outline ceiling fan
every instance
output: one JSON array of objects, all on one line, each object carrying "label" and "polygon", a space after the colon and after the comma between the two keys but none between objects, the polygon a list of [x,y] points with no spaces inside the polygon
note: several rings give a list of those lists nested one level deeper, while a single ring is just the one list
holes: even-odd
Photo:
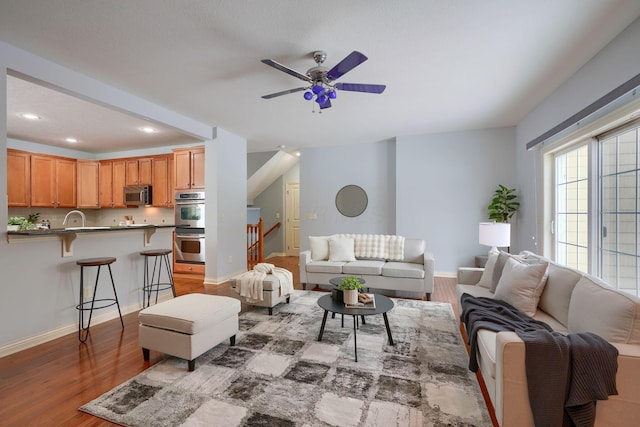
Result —
[{"label": "ceiling fan", "polygon": [[305,100],[312,100],[315,96],[315,102],[319,104],[320,109],[331,108],[331,100],[336,98],[336,90],[350,91],[372,93],[380,94],[386,89],[386,85],[367,84],[357,83],[332,83],[336,80],[348,72],[368,59],[365,55],[357,51],[352,52],[336,65],[332,68],[328,69],[322,66],[326,58],[326,53],[322,51],[317,51],[312,54],[317,66],[308,69],[305,75],[298,72],[270,59],[263,59],[261,62],[306,82],[310,85],[274,93],[262,96],[263,99],[268,99],[296,92],[305,91],[304,96]]}]

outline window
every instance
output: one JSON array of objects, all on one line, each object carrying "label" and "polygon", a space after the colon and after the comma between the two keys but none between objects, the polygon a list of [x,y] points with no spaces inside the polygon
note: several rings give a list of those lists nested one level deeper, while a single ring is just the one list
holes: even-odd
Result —
[{"label": "window", "polygon": [[555,247],[556,261],[564,265],[584,271],[588,271],[588,144],[583,145],[555,157],[556,175],[556,216],[554,221],[555,225]]},{"label": "window", "polygon": [[640,124],[636,123],[630,129],[626,127],[606,134],[598,138],[599,154],[599,179],[598,186],[600,190],[599,217],[600,228],[599,237],[599,274],[607,283],[616,284],[617,288],[638,295],[640,276],[638,272],[640,257],[638,235],[640,216],[638,198],[638,173],[639,169],[638,150],[638,135]]},{"label": "window", "polygon": [[640,121],[636,120],[598,135],[594,138],[584,138],[552,153],[554,204],[552,218],[552,248],[558,263],[596,275],[612,286],[635,295],[640,295]]}]

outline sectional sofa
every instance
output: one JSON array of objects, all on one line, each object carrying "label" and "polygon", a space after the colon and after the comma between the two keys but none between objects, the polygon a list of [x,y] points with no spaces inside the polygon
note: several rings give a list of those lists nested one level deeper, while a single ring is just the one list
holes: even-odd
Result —
[{"label": "sectional sofa", "polygon": [[[596,402],[595,426],[634,426],[640,419],[640,298],[617,290],[595,277],[560,265],[530,252],[523,252],[517,256],[518,262],[533,264],[547,263],[545,280],[540,280],[537,285],[524,289],[523,280],[509,283],[509,279],[496,274],[499,269],[506,269],[501,263],[513,256],[490,257],[485,269],[461,268],[458,272],[457,294],[459,299],[465,294],[505,300],[523,312],[528,312],[535,319],[545,322],[555,330],[563,334],[583,332],[593,332],[612,344],[618,350],[616,384],[618,394]],[[477,334],[477,361],[500,426],[534,426],[533,415],[529,399],[525,363],[525,344],[515,332],[495,332],[481,328]]]},{"label": "sectional sofa", "polygon": [[310,249],[302,251],[299,256],[300,280],[305,290],[307,284],[320,285],[330,285],[329,279],[342,276],[353,275],[363,278],[367,288],[419,293],[425,295],[428,301],[434,288],[434,259],[432,254],[425,251],[425,241],[421,239],[408,239],[401,236],[389,235],[355,234],[338,234],[329,236],[309,236]]}]

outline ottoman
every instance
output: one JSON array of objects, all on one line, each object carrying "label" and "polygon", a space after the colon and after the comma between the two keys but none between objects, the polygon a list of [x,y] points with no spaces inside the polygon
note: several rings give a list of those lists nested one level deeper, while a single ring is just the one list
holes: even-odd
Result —
[{"label": "ottoman", "polygon": [[280,303],[286,301],[288,304],[290,300],[289,296],[280,296],[280,282],[278,278],[272,274],[267,274],[263,282],[263,301],[258,301],[248,302],[246,298],[240,295],[240,284],[238,280],[234,279],[230,279],[230,295],[244,303],[249,305],[268,308],[269,315],[273,315],[273,307]]},{"label": "ottoman", "polygon": [[230,345],[235,345],[235,336],[239,329],[238,314],[241,308],[240,302],[234,298],[197,293],[180,296],[144,309],[139,312],[139,343],[143,350],[143,359],[149,361],[149,351],[153,350],[188,360],[188,370],[192,372],[195,368],[195,359],[200,355],[219,344],[226,339],[230,338]]}]

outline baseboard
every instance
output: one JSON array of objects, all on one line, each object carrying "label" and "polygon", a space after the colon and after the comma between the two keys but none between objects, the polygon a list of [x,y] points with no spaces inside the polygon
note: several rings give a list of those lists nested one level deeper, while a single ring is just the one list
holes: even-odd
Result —
[{"label": "baseboard", "polygon": [[241,271],[240,271],[220,277],[205,277],[204,280],[204,285],[208,285],[217,286],[221,285],[227,282],[232,278],[233,278],[247,271],[245,270]]},{"label": "baseboard", "polygon": [[[7,356],[67,335],[73,333],[77,334],[78,330],[78,323],[73,323],[23,339],[14,342],[0,347],[0,357]],[[98,315],[97,311],[93,316],[91,322],[92,327],[99,324],[118,318],[118,311],[115,309]],[[121,307],[122,316],[141,310],[142,304],[134,304],[126,307]],[[168,300],[173,297],[169,291],[159,295],[158,302]]]},{"label": "baseboard", "polygon": [[457,273],[455,272],[436,272],[435,271],[434,276],[448,278],[457,278]]}]

